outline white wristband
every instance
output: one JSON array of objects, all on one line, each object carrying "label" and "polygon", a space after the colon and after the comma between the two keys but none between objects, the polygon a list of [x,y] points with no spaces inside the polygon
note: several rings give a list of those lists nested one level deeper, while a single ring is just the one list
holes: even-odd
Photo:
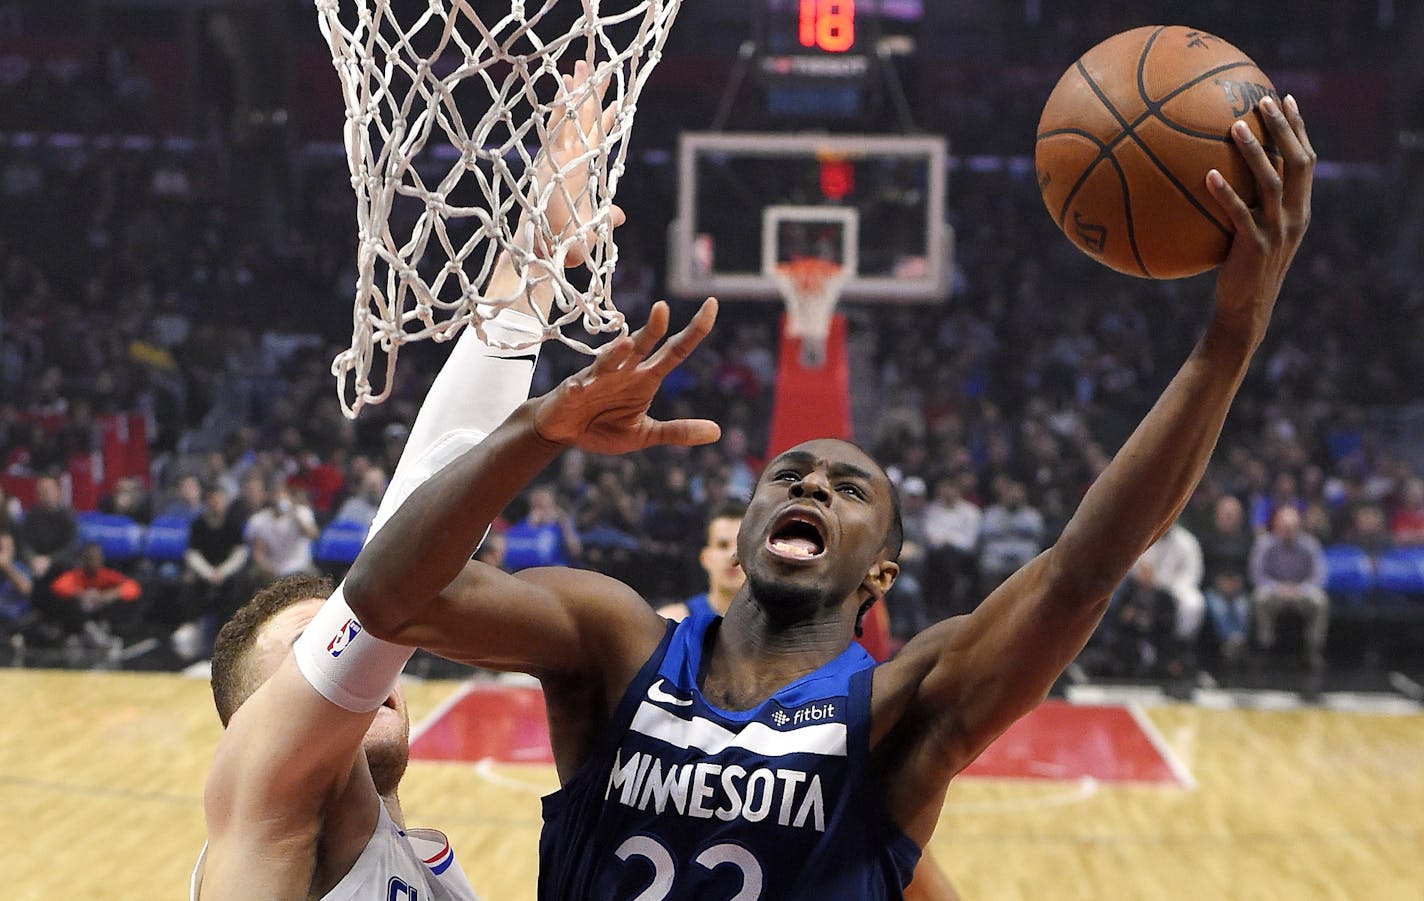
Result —
[{"label": "white wristband", "polygon": [[414,649],[377,639],[365,631],[344,599],[342,590],[339,586],[321,608],[294,644],[293,651],[300,671],[315,690],[334,704],[356,713],[370,712],[381,706],[390,694]]}]

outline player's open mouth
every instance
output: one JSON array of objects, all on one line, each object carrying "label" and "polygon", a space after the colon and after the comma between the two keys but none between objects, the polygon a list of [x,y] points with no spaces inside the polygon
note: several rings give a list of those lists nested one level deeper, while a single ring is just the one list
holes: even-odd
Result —
[{"label": "player's open mouth", "polygon": [[398,710],[395,692],[391,692],[383,702],[381,706],[387,708],[394,710]]},{"label": "player's open mouth", "polygon": [[772,531],[767,543],[769,550],[774,554],[785,559],[800,560],[809,560],[818,557],[824,553],[825,543],[821,525],[807,513],[796,511],[791,511],[784,515]]}]

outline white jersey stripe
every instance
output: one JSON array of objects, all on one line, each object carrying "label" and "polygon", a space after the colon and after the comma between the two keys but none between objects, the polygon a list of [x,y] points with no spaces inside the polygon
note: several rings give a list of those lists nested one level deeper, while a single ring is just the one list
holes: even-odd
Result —
[{"label": "white jersey stripe", "polygon": [[737,748],[767,757],[776,757],[797,753],[808,753],[826,756],[845,757],[847,753],[847,730],[843,723],[812,724],[785,731],[778,731],[762,723],[750,723],[739,732],[733,732],[704,717],[682,718],[670,711],[644,701],[640,705],[630,726],[630,730],[684,749],[695,748],[710,754],[717,754],[729,748]]}]

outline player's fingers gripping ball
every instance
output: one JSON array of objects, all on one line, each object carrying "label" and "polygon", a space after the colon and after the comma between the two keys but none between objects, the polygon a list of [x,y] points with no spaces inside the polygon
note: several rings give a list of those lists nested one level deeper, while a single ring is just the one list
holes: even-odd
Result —
[{"label": "player's fingers gripping ball", "polygon": [[1280,170],[1280,159],[1256,106],[1264,96],[1277,97],[1273,84],[1244,53],[1219,37],[1184,26],[1148,26],[1120,33],[1093,47],[1068,69],[1050,95],[1038,126],[1035,161],[1041,193],[1049,214],[1076,246],[1118,272],[1153,278],[1180,278],[1214,268],[1226,258],[1234,227],[1207,190],[1206,174],[1215,167],[1248,205],[1256,204],[1257,182],[1229,133],[1236,120],[1245,121]]}]

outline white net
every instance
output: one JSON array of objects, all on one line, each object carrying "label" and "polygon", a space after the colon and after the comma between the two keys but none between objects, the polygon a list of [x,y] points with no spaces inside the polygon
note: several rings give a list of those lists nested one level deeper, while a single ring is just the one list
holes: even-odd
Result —
[{"label": "white net", "polygon": [[800,340],[800,359],[803,367],[818,367],[824,364],[826,348],[836,306],[850,272],[840,264],[819,258],[805,257],[776,265],[771,275],[784,299],[787,312],[785,330],[787,334]]},{"label": "white net", "polygon": [[[544,333],[586,352],[589,348],[564,329],[579,321],[589,335],[626,330],[609,294],[618,252],[612,237],[613,202],[623,170],[638,97],[656,63],[682,0],[317,0],[319,23],[340,76],[347,112],[344,139],[357,206],[358,264],[352,346],[333,362],[343,409],[349,416],[389,395],[399,348],[415,340],[450,340],[463,326],[480,324],[538,288],[554,294]],[[517,287],[500,296],[485,296],[501,253],[518,277]],[[564,78],[578,60],[588,64],[587,78],[569,88]],[[379,354],[385,355],[384,378],[373,387],[372,369]],[[581,115],[606,104],[608,115]]]}]

